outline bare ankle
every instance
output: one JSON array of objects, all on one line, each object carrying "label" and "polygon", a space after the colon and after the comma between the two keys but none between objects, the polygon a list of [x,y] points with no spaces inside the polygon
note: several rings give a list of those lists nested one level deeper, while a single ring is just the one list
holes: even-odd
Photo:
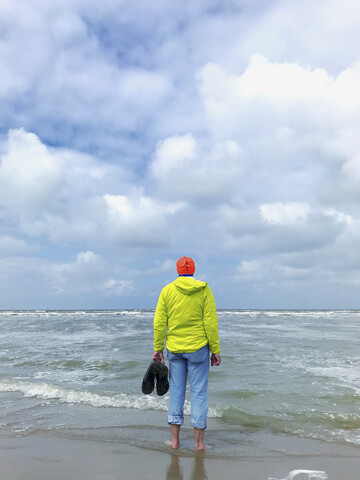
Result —
[{"label": "bare ankle", "polygon": [[205,450],[209,448],[209,446],[204,444],[204,429],[198,429],[194,427],[195,448],[198,451]]},{"label": "bare ankle", "polygon": [[179,439],[174,439],[176,440],[172,440],[171,443],[171,448],[174,449],[178,449],[180,445],[180,443]]},{"label": "bare ankle", "polygon": [[180,444],[179,436],[180,434],[180,425],[171,424],[171,438],[172,436],[171,443],[171,448],[174,449],[178,449]]}]

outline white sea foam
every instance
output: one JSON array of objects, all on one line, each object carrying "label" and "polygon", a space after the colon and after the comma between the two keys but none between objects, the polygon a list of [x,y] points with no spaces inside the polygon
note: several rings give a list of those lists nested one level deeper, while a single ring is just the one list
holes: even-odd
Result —
[{"label": "white sea foam", "polygon": [[[130,395],[123,393],[111,395],[100,394],[82,390],[66,389],[59,386],[43,383],[39,383],[20,381],[2,381],[0,384],[0,392],[18,392],[22,394],[26,397],[34,397],[49,400],[57,400],[62,403],[89,405],[95,407],[103,407],[124,408],[142,410],[149,410],[168,411],[168,396],[160,398],[152,395]],[[214,418],[222,416],[215,408],[210,408],[208,416]],[[184,415],[190,415],[190,403],[186,400],[184,408]]]},{"label": "white sea foam", "polygon": [[118,316],[137,316],[146,318],[154,316],[154,310],[80,310],[67,311],[65,310],[12,310],[6,311],[0,311],[0,317],[34,317],[38,318],[57,317],[69,318],[76,317],[98,318]]},{"label": "white sea foam", "polygon": [[356,313],[356,311],[341,310],[219,310],[217,314],[222,315],[241,316],[248,317],[264,317],[273,318],[290,317],[307,317],[311,318],[318,317],[331,317],[346,313],[347,314],[352,313]]},{"label": "white sea foam", "polygon": [[346,367],[342,366],[337,366],[333,366],[319,367],[314,367],[310,366],[305,369],[309,372],[315,375],[333,378],[341,382],[341,384],[350,388],[356,391],[356,393],[360,393],[360,375],[358,366],[356,365],[352,367],[347,365]]},{"label": "white sea foam", "polygon": [[[289,474],[284,478],[280,480],[327,480],[328,476],[325,471],[309,470],[304,470],[301,469],[297,470],[290,471]],[[279,480],[272,477],[267,480]]]}]

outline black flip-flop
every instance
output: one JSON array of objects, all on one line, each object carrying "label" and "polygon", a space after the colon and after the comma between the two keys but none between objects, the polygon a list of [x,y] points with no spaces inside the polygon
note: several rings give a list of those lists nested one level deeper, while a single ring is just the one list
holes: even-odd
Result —
[{"label": "black flip-flop", "polygon": [[156,374],[156,387],[157,395],[162,396],[166,394],[168,392],[169,388],[168,374],[168,370],[167,366],[163,363],[158,363],[158,368]]},{"label": "black flip-flop", "polygon": [[155,374],[157,367],[157,362],[153,361],[152,361],[149,366],[143,378],[142,385],[142,392],[145,394],[150,394],[153,392],[155,384]]},{"label": "black flip-flop", "polygon": [[144,376],[142,383],[142,392],[145,394],[150,394],[153,392],[155,384],[155,378],[156,380],[156,389],[157,395],[162,396],[166,394],[169,388],[168,375],[168,369],[165,364],[160,362],[152,361],[149,366]]}]

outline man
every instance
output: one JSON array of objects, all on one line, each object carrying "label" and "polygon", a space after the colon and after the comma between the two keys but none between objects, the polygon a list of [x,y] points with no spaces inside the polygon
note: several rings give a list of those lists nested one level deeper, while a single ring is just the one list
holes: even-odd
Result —
[{"label": "man", "polygon": [[204,433],[208,409],[207,398],[207,390],[209,367],[209,351],[211,351],[211,366],[217,366],[221,363],[217,316],[215,302],[212,292],[206,282],[198,281],[193,277],[195,266],[193,259],[184,256],[177,261],[176,265],[179,276],[176,280],[164,287],[159,298],[154,318],[154,348],[153,361],[164,362],[163,350],[166,331],[166,344],[169,367],[170,398],[168,416],[168,422],[171,427],[171,448],[178,449],[180,442],[179,437],[181,424],[183,426],[183,413],[187,376],[189,374],[191,398],[191,424],[194,428],[195,446],[196,450],[204,450],[209,447],[204,444]]}]

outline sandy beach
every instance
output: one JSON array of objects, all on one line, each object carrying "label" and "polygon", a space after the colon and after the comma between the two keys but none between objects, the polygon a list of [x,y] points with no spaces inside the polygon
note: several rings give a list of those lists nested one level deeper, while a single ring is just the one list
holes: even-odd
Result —
[{"label": "sandy beach", "polygon": [[[68,480],[72,479],[85,480],[153,479],[178,480],[187,479],[206,480],[216,480],[223,478],[230,480],[254,480],[283,479],[293,470],[301,469],[325,471],[329,480],[357,480],[360,469],[360,459],[357,449],[352,447],[334,447],[307,440],[303,442],[290,439],[300,452],[294,455],[292,446],[282,455],[278,453],[262,455],[260,450],[254,451],[251,456],[236,457],[217,456],[216,446],[206,453],[197,453],[186,446],[174,452],[160,442],[154,442],[148,449],[122,444],[69,439],[42,433],[23,437],[0,439],[0,476],[2,480]],[[295,478],[299,480],[308,479],[308,476],[299,474]],[[309,453],[314,446],[313,454]],[[191,433],[190,428],[186,436]]]}]

